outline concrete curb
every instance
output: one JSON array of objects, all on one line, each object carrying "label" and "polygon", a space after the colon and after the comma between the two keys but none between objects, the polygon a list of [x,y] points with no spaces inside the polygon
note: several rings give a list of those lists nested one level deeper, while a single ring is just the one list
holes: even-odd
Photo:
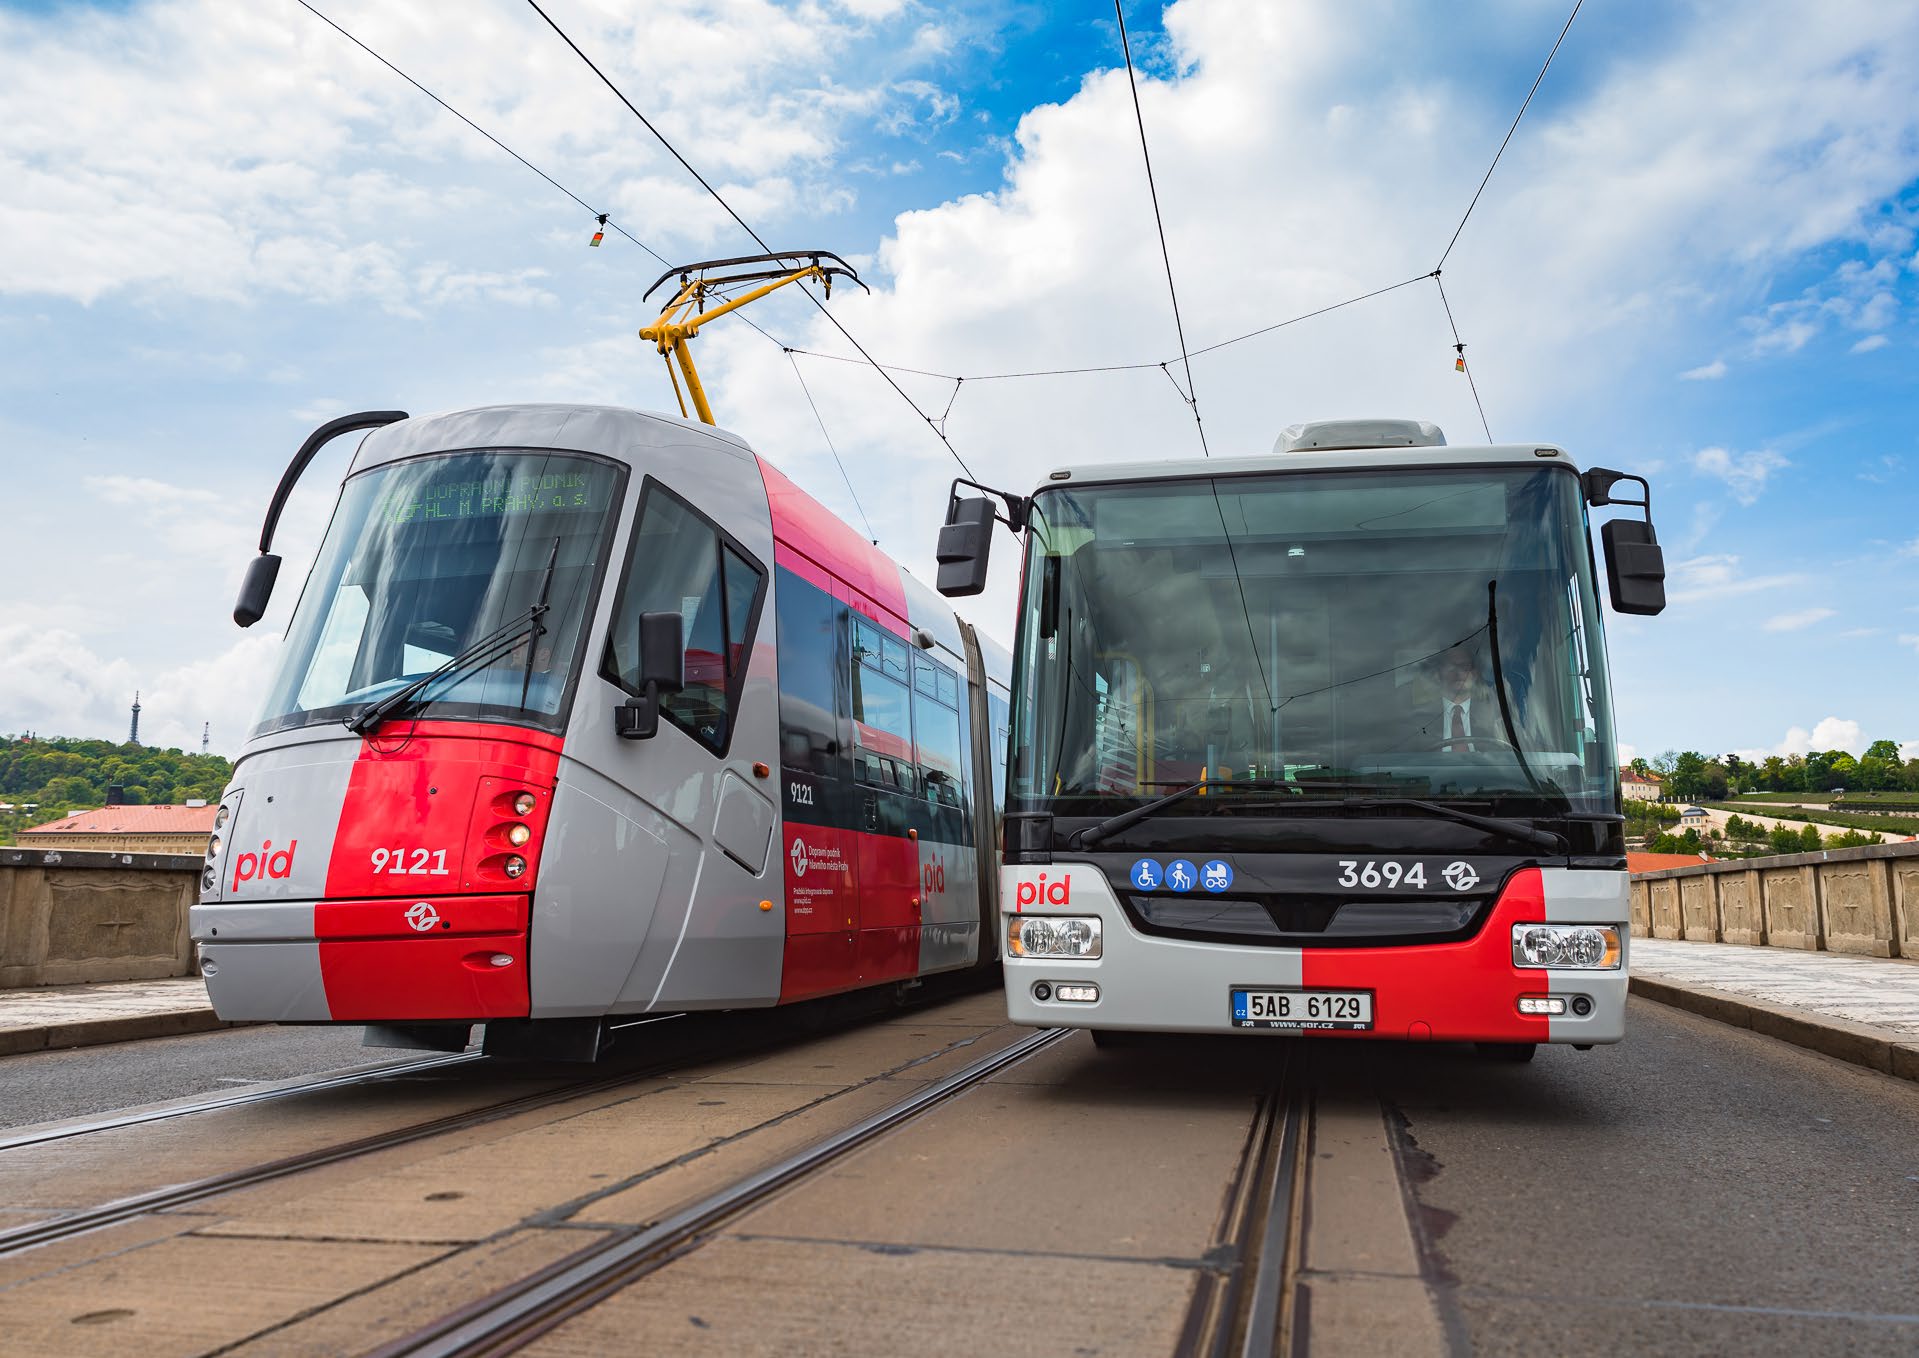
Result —
[{"label": "concrete curb", "polygon": [[38,1051],[98,1045],[194,1033],[247,1025],[219,1020],[210,1007],[50,1024],[30,1027],[0,1029],[0,1057]]},{"label": "concrete curb", "polygon": [[1884,1030],[1795,1008],[1765,1003],[1734,993],[1706,987],[1687,986],[1634,974],[1628,983],[1632,994],[1793,1044],[1835,1058],[1902,1079],[1919,1081],[1919,1041],[1904,1041],[1888,1036]]}]

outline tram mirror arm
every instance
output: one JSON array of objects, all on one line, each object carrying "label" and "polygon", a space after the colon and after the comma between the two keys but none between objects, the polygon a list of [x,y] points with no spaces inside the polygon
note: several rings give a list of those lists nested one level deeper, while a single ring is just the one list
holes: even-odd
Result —
[{"label": "tram mirror arm", "polygon": [[[1658,544],[1650,515],[1650,487],[1644,478],[1604,468],[1591,468],[1580,477],[1589,506],[1615,505],[1641,508],[1646,515],[1642,520],[1616,519],[1603,524],[1601,531],[1611,601],[1615,611],[1624,614],[1655,615],[1663,611],[1666,602],[1663,552]],[[1638,500],[1614,498],[1613,488],[1620,482],[1636,482],[1643,492]]]},{"label": "tram mirror arm", "polygon": [[267,609],[282,560],[270,551],[279,518],[302,473],[324,445],[342,433],[382,427],[408,418],[405,411],[371,411],[340,417],[322,424],[308,436],[284,472],[272,498],[263,524],[258,555],[248,565],[232,615],[236,624],[245,629],[260,620]]},{"label": "tram mirror arm", "polygon": [[629,699],[615,710],[616,734],[623,739],[649,739],[657,734],[661,694],[680,691],[684,686],[684,618],[679,612],[650,612],[641,614],[638,625],[640,697]]}]

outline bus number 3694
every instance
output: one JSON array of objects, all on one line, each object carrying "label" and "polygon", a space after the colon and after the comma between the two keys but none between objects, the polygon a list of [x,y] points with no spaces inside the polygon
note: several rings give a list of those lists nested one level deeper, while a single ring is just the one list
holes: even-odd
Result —
[{"label": "bus number 3694", "polygon": [[1409,865],[1392,860],[1377,862],[1369,859],[1362,864],[1357,860],[1340,860],[1338,885],[1342,887],[1384,888],[1408,887],[1418,889],[1424,888],[1427,884],[1424,864],[1416,861]]}]

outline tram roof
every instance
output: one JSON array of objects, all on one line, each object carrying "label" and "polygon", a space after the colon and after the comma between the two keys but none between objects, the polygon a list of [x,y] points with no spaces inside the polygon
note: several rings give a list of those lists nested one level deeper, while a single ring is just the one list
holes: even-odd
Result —
[{"label": "tram roof", "polygon": [[1089,484],[1247,475],[1290,471],[1400,469],[1508,464],[1539,465],[1557,463],[1578,469],[1564,449],[1546,442],[1504,445],[1355,448],[1315,450],[1304,449],[1236,457],[1190,458],[1071,465],[1052,470],[1039,486],[1039,490]]},{"label": "tram roof", "polygon": [[362,443],[353,463],[353,470],[413,456],[461,449],[522,447],[579,451],[627,460],[635,448],[687,443],[692,438],[715,444],[714,451],[751,461],[755,454],[743,439],[722,429],[675,416],[620,407],[556,403],[518,403],[417,416],[374,430]]}]

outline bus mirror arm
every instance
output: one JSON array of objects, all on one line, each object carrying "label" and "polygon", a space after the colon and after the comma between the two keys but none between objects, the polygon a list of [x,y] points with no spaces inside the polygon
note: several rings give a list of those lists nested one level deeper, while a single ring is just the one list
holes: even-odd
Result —
[{"label": "bus mirror arm", "polygon": [[[1666,602],[1663,552],[1658,544],[1650,515],[1650,488],[1644,478],[1603,468],[1591,468],[1580,477],[1589,506],[1616,505],[1641,508],[1646,515],[1642,520],[1616,519],[1603,524],[1601,531],[1610,595],[1614,611],[1624,614],[1655,615],[1663,611]],[[1623,481],[1636,482],[1643,491],[1639,499],[1617,499],[1611,493],[1616,484]]]},{"label": "bus mirror arm", "polygon": [[615,709],[616,734],[623,739],[649,739],[657,734],[661,694],[682,691],[684,684],[684,618],[679,612],[650,612],[641,614],[638,627],[640,697],[629,699]]},{"label": "bus mirror arm", "polygon": [[324,445],[342,433],[382,427],[408,418],[405,411],[371,411],[340,417],[323,424],[310,434],[285,470],[271,500],[262,528],[258,556],[249,564],[232,616],[241,628],[251,627],[265,614],[282,560],[270,550],[279,519],[299,477]]}]

